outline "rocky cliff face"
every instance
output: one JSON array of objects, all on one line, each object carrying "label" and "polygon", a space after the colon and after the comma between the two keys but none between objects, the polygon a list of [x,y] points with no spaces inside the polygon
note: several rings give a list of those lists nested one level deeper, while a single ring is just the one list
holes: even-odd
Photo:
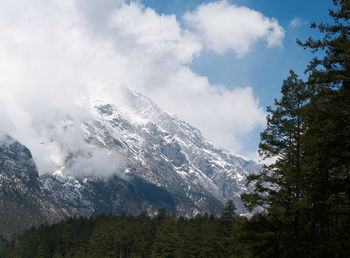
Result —
[{"label": "rocky cliff face", "polygon": [[[245,179],[248,174],[258,172],[261,168],[256,162],[247,160],[233,155],[226,151],[216,147],[204,138],[198,130],[187,123],[168,113],[163,111],[149,99],[138,93],[127,91],[124,95],[122,110],[118,105],[112,105],[99,101],[94,103],[93,112],[94,120],[85,122],[82,126],[83,133],[86,141],[100,149],[107,150],[113,154],[118,153],[119,160],[122,159],[123,165],[120,170],[127,175],[135,175],[168,191],[174,197],[177,213],[181,215],[192,216],[199,212],[205,212],[219,214],[223,205],[228,199],[233,199],[240,213],[245,213],[246,211],[240,199],[240,194],[252,190],[245,186]],[[127,107],[125,103],[131,103]]]},{"label": "rocky cliff face", "polygon": [[175,205],[172,196],[165,190],[139,178],[131,176],[124,179],[114,175],[107,178],[101,178],[92,176],[77,179],[71,176],[67,176],[57,173],[51,175],[47,174],[40,177],[29,149],[9,136],[3,136],[0,140],[0,234],[10,240],[13,233],[20,232],[26,228],[44,223],[54,223],[74,215],[92,216],[111,213],[120,214],[124,211],[131,214],[139,214],[146,209],[151,215],[161,208],[171,211],[175,211]]},{"label": "rocky cliff face", "polygon": [[76,178],[56,173],[53,175],[45,175],[41,177],[45,190],[48,192],[51,199],[68,207],[73,207],[78,211],[77,215],[90,216],[94,216],[102,214],[120,214],[123,212],[130,214],[139,214],[146,209],[151,215],[157,212],[161,208],[171,211],[175,211],[175,206],[173,198],[170,193],[163,189],[145,181],[137,177],[130,176],[127,180],[115,175],[105,178],[91,176],[80,178]]},{"label": "rocky cliff face", "polygon": [[27,148],[7,135],[0,138],[0,233],[9,239],[11,233],[18,232],[30,226],[47,222],[51,223],[56,222],[62,218],[68,216],[74,212],[74,208],[68,207],[66,209],[53,201],[47,197],[46,192],[39,177],[38,173],[30,152]]}]

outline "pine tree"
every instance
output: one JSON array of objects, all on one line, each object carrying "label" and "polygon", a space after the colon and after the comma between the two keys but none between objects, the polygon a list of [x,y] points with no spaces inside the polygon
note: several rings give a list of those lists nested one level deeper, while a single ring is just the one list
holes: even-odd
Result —
[{"label": "pine tree", "polygon": [[230,221],[237,215],[235,214],[236,208],[232,200],[230,198],[226,203],[226,205],[223,211],[221,216],[222,218],[222,219]]},{"label": "pine tree", "polygon": [[304,147],[307,117],[305,110],[309,100],[309,93],[306,88],[304,82],[291,70],[290,75],[283,83],[281,92],[282,96],[280,100],[275,100],[275,108],[268,107],[267,128],[261,134],[261,141],[259,147],[259,152],[262,158],[266,160],[275,160],[271,165],[265,165],[261,174],[248,176],[248,182],[255,182],[255,193],[242,195],[243,200],[246,202],[247,207],[251,210],[255,207],[260,206],[269,213],[269,219],[275,219],[279,226],[278,230],[285,232],[279,238],[280,244],[284,251],[293,253],[297,255],[300,244],[300,215],[304,201],[305,193],[305,177],[303,168],[304,164]]},{"label": "pine tree", "polygon": [[334,0],[335,9],[328,12],[333,20],[333,24],[312,24],[312,28],[318,29],[324,35],[322,39],[317,40],[310,38],[304,43],[299,40],[299,44],[313,52],[322,52],[319,56],[314,58],[310,63],[307,70],[309,74],[308,87],[313,90],[314,95],[311,99],[309,107],[310,120],[308,126],[306,154],[308,158],[309,182],[310,205],[311,209],[310,216],[314,245],[317,246],[316,255],[350,256],[349,231],[344,229],[350,227],[350,27],[349,23],[350,15],[350,0]]},{"label": "pine tree", "polygon": [[47,244],[45,241],[42,241],[39,246],[36,252],[37,253],[36,258],[49,258],[51,257],[48,245]]},{"label": "pine tree", "polygon": [[175,217],[170,216],[166,216],[168,217],[162,219],[162,223],[158,226],[157,231],[152,248],[152,252],[151,257],[181,257],[181,252],[182,240],[177,230],[177,226]]},{"label": "pine tree", "polygon": [[278,246],[274,247],[275,255],[288,256],[297,256],[301,254],[305,256],[326,257],[350,257],[350,235],[347,229],[350,225],[350,40],[350,28],[349,24],[350,12],[350,0],[334,0],[335,9],[330,11],[330,15],[333,19],[333,24],[312,24],[312,28],[318,28],[325,36],[321,39],[317,40],[310,38],[304,43],[297,41],[303,47],[322,53],[311,61],[306,71],[309,76],[306,84],[297,81],[293,73],[283,84],[281,101],[275,101],[276,109],[268,108],[267,128],[261,135],[260,154],[265,158],[276,158],[275,162],[265,167],[260,175],[251,175],[248,180],[255,183],[256,193],[242,196],[249,210],[261,205],[267,214],[259,220],[264,229],[264,235],[271,236],[277,241]]}]

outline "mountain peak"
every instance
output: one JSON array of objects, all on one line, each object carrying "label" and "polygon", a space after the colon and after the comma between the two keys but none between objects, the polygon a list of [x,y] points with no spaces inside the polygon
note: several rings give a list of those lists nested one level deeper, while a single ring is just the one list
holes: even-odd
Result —
[{"label": "mountain peak", "polygon": [[[28,203],[28,215],[33,209],[41,214],[41,221],[53,221],[77,214],[88,216],[93,216],[103,213],[119,214],[124,211],[135,214],[145,210],[154,215],[160,207],[174,212],[179,216],[194,216],[199,213],[205,213],[219,215],[228,199],[233,199],[239,213],[247,213],[239,195],[252,191],[245,184],[246,175],[259,172],[260,166],[255,162],[244,159],[215,146],[204,138],[199,130],[175,116],[162,110],[148,98],[139,93],[125,89],[120,93],[103,100],[95,100],[92,104],[92,110],[80,124],[71,118],[72,127],[64,125],[62,132],[67,133],[69,142],[66,137],[51,135],[49,144],[54,144],[60,148],[62,158],[58,168],[53,173],[39,176],[29,149],[9,136],[0,137],[0,183],[7,192],[12,192]],[[20,201],[10,197],[7,209],[13,202],[17,205]],[[70,129],[75,131],[69,135]]]},{"label": "mountain peak", "polygon": [[153,101],[139,93],[126,90],[118,97],[118,101],[111,104],[104,101],[95,102],[96,115],[93,121],[86,121],[83,126],[84,137],[93,145],[98,148],[110,151],[110,155],[118,155],[116,162],[122,162],[121,170],[126,171],[156,185],[163,187],[179,198],[179,203],[186,198],[189,204],[185,215],[194,214],[195,211],[214,213],[215,208],[211,211],[208,204],[215,202],[221,206],[230,198],[234,198],[239,211],[246,212],[239,198],[240,194],[249,190],[245,185],[245,175],[259,171],[260,167],[257,163],[234,155],[225,150],[216,147],[202,136],[200,131],[177,117],[161,110]]}]

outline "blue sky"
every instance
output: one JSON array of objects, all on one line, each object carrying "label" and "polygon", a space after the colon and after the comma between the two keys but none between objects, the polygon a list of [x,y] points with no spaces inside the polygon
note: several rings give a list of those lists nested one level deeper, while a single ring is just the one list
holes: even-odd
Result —
[{"label": "blue sky", "polygon": [[[301,0],[233,0],[228,3],[247,7],[258,11],[268,17],[272,17],[276,18],[285,31],[285,35],[282,47],[272,48],[266,48],[264,43],[260,42],[255,45],[249,53],[239,59],[232,50],[223,55],[219,55],[210,51],[206,51],[192,61],[191,68],[197,73],[207,77],[212,84],[222,84],[229,88],[248,85],[253,88],[254,94],[258,99],[264,108],[269,105],[273,105],[274,99],[280,97],[280,89],[282,82],[288,75],[291,68],[295,71],[303,78],[306,78],[304,71],[306,67],[313,55],[309,51],[304,49],[296,44],[296,39],[306,40],[309,36],[318,37],[318,31],[310,29],[310,23],[330,21],[327,10],[334,7],[332,1],[322,0],[311,0],[307,1]],[[199,5],[215,1],[194,1],[178,0],[170,1],[148,0],[142,0],[143,4],[154,9],[159,13],[170,14],[175,13],[179,20],[182,21],[181,17],[188,11],[192,11]],[[244,137],[245,145],[242,154],[245,155],[255,150],[259,141],[259,132],[264,128],[260,125],[248,137]],[[298,19],[296,26],[291,26],[291,23],[294,19]]]},{"label": "blue sky", "polygon": [[[222,84],[228,87],[234,87],[240,85],[249,85],[253,87],[255,93],[259,98],[261,103],[265,106],[273,104],[273,99],[279,96],[282,80],[288,76],[289,70],[293,69],[301,76],[305,77],[304,72],[306,66],[313,56],[310,52],[297,45],[295,40],[298,38],[302,40],[306,39],[310,36],[319,36],[316,30],[309,29],[310,22],[329,21],[328,9],[333,7],[332,1],[324,0],[311,0],[307,1],[301,0],[234,0],[228,2],[238,5],[245,6],[258,11],[267,16],[276,18],[281,26],[285,29],[285,36],[283,40],[283,46],[280,48],[266,48],[262,42],[258,43],[247,55],[242,58],[237,58],[234,53],[230,51],[224,55],[218,55],[212,52],[207,51],[198,58],[194,59],[191,67],[198,73],[207,76],[212,83],[217,84]],[[193,11],[198,5],[216,1],[170,0],[172,1],[150,0],[142,0],[143,4],[154,9],[159,13],[170,14],[175,14],[180,21],[185,12]],[[300,20],[300,25],[294,27],[290,26],[291,21],[296,18]]]}]

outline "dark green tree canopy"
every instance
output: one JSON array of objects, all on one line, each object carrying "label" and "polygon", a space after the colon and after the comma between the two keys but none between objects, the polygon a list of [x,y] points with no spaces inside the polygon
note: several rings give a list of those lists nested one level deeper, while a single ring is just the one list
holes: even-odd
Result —
[{"label": "dark green tree canopy", "polygon": [[232,220],[235,216],[236,218],[236,212],[235,214],[236,208],[232,200],[230,198],[226,203],[226,205],[222,213],[221,218],[223,218],[225,220]]},{"label": "dark green tree canopy", "polygon": [[[350,232],[344,228],[350,228],[350,79],[350,45],[349,34],[350,0],[334,0],[335,9],[328,12],[333,20],[332,24],[312,24],[311,27],[319,30],[324,36],[320,39],[309,38],[305,43],[298,40],[299,44],[317,54],[311,61],[306,70],[309,78],[304,84],[292,70],[287,79],[283,82],[281,99],[275,101],[275,107],[268,107],[267,127],[261,134],[261,141],[258,151],[264,160],[274,158],[269,165],[265,165],[261,174],[248,176],[248,182],[255,182],[255,193],[241,196],[250,210],[257,206],[262,206],[265,212],[251,222],[256,233],[267,241],[275,243],[268,246],[276,256],[296,257],[350,257]],[[261,233],[255,225],[258,220],[265,233]]]}]

